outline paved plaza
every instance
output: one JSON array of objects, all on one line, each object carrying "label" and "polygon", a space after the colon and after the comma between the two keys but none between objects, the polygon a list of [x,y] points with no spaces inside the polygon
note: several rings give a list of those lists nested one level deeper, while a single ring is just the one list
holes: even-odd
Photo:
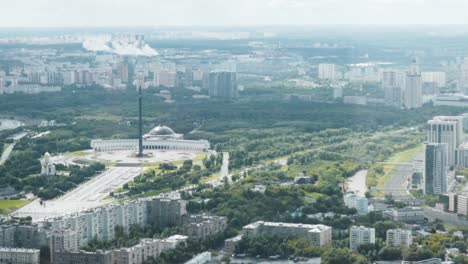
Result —
[{"label": "paved plaza", "polygon": [[121,187],[127,182],[139,175],[145,170],[141,167],[113,167],[103,173],[84,183],[73,190],[54,200],[48,201],[41,205],[38,199],[37,199],[13,213],[12,216],[24,217],[29,216],[33,217],[33,221],[40,221],[46,218],[48,218],[72,213],[93,208],[115,201],[109,197],[110,192]]},{"label": "paved plaza", "polygon": [[16,120],[8,119],[0,119],[0,131],[5,130],[15,129],[23,125],[24,125],[24,123],[20,121]]},{"label": "paved plaza", "polygon": [[103,173],[80,185],[76,188],[54,200],[47,201],[43,204],[37,199],[13,213],[12,215],[22,217],[31,216],[34,221],[40,221],[47,218],[69,214],[93,208],[114,202],[115,200],[109,197],[110,193],[114,191],[144,172],[146,166],[155,166],[159,163],[168,162],[173,162],[196,158],[207,153],[197,151],[185,150],[161,150],[145,151],[145,157],[138,159],[132,151],[101,152],[97,153],[92,150],[88,150],[54,157],[56,163],[68,165],[85,164],[91,162],[101,162],[107,164],[117,165],[114,167],[110,167]]},{"label": "paved plaza", "polygon": [[144,150],[145,157],[140,158],[136,157],[135,152],[129,151],[101,152],[96,152],[92,150],[87,150],[79,153],[79,157],[68,157],[75,160],[90,161],[94,161],[106,163],[124,164],[141,164],[145,165],[145,163],[157,163],[172,162],[191,159],[195,159],[199,155],[203,154],[203,152],[196,151],[190,150]]}]

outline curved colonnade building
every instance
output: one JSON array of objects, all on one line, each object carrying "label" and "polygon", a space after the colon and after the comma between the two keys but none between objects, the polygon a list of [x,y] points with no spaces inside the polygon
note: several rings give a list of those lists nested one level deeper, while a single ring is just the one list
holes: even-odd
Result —
[{"label": "curved colonnade building", "polygon": [[[170,128],[166,126],[158,126],[154,128],[147,134],[143,136],[143,150],[191,150],[204,152],[209,150],[211,144],[206,140],[184,140],[182,134],[177,134]],[[98,152],[127,151],[138,151],[138,139],[111,139],[107,140],[97,139],[91,141],[91,148]]]}]

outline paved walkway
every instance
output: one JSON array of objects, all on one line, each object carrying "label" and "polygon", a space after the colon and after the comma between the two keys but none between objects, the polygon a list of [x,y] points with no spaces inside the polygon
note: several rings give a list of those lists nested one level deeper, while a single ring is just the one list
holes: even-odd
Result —
[{"label": "paved walkway", "polygon": [[347,191],[353,192],[360,196],[365,197],[365,193],[367,189],[366,185],[366,181],[368,170],[361,170],[357,172],[351,177],[346,180]]},{"label": "paved walkway", "polygon": [[0,165],[3,165],[6,161],[12,152],[17,141],[29,134],[26,132],[22,132],[9,137],[15,141],[16,142],[11,144],[6,147],[1,155],[0,160]]},{"label": "paved walkway", "polygon": [[213,180],[206,183],[209,184],[213,186],[214,187],[221,185],[224,181],[226,178],[230,182],[232,181],[229,174],[229,153],[227,152],[223,152],[223,162],[220,171],[220,177],[214,180]]}]

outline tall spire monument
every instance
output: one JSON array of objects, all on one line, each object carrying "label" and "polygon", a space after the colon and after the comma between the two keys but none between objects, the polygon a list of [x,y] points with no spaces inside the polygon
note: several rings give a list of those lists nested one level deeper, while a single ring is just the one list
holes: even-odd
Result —
[{"label": "tall spire monument", "polygon": [[139,72],[138,74],[137,83],[138,94],[139,112],[139,132],[138,139],[139,141],[137,157],[143,157],[143,138],[142,125],[143,127],[142,120],[142,87],[144,84],[144,77],[143,72]]}]

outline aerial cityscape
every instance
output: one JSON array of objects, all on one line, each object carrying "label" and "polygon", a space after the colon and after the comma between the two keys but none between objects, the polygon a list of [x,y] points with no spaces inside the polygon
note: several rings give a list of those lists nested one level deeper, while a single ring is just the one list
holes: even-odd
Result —
[{"label": "aerial cityscape", "polygon": [[316,1],[294,0],[203,0],[189,1],[147,0],[43,1],[21,0],[3,4],[0,20],[0,264],[219,264],[223,263],[400,264],[468,264],[468,18],[468,2],[457,0],[394,0]]}]

